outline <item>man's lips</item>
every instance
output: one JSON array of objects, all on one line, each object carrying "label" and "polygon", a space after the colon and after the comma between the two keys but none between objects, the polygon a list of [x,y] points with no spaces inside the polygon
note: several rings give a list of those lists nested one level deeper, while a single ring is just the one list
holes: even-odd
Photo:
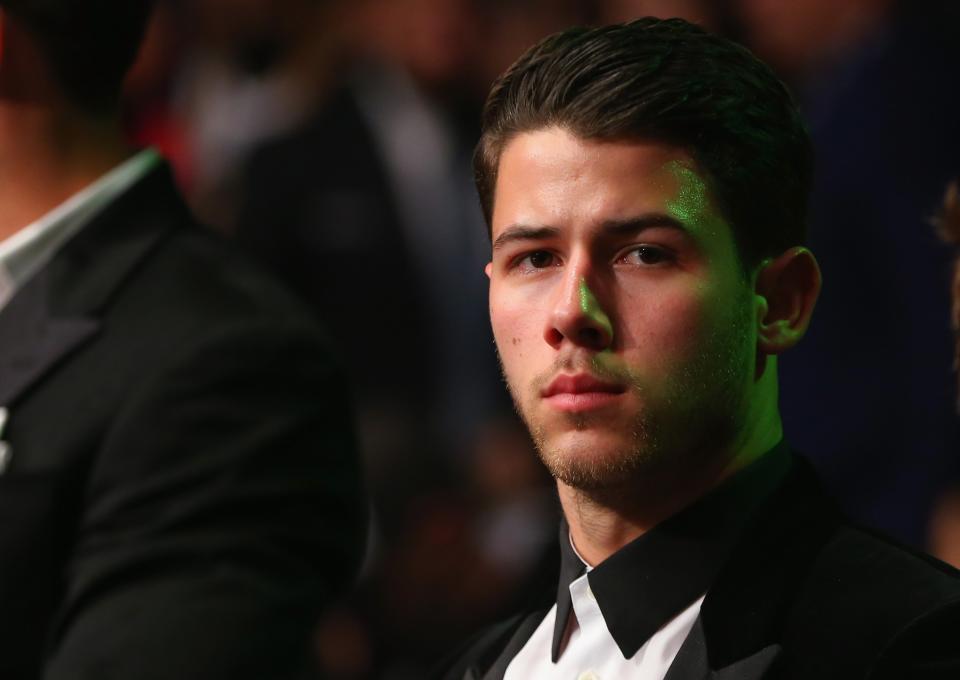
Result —
[{"label": "man's lips", "polygon": [[558,375],[542,392],[541,396],[556,409],[564,411],[583,411],[598,408],[610,403],[627,390],[623,385],[604,381],[589,374],[588,373]]}]

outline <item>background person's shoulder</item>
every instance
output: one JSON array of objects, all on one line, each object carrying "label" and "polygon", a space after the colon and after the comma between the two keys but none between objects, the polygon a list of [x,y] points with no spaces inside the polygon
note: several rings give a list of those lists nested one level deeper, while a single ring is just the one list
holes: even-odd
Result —
[{"label": "background person's shoulder", "polygon": [[164,299],[185,313],[201,313],[205,318],[223,321],[233,318],[256,319],[283,322],[298,322],[318,330],[320,325],[315,313],[292,291],[274,275],[245,253],[229,238],[199,226],[191,224],[177,231],[158,248],[151,260],[146,262],[141,275],[150,286],[163,282],[165,290],[158,292],[157,302],[163,307]]}]

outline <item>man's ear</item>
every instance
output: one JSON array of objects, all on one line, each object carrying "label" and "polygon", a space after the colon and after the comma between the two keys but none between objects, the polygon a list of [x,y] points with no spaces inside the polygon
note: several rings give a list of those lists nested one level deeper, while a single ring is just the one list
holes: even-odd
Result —
[{"label": "man's ear", "polygon": [[761,352],[770,355],[776,355],[794,346],[804,335],[809,325],[822,282],[819,266],[813,254],[805,247],[794,247],[779,256],[765,262],[757,273],[755,291],[761,301],[758,313],[758,347]]},{"label": "man's ear", "polygon": [[492,262],[488,262],[484,267],[484,271],[488,278],[490,278],[492,269]]}]

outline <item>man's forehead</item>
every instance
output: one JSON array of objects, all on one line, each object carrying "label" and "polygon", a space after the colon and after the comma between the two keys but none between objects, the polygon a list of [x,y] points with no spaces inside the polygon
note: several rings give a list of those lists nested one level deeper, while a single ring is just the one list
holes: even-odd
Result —
[{"label": "man's forehead", "polygon": [[573,171],[585,165],[601,160],[618,164],[623,167],[650,174],[656,172],[672,161],[684,164],[695,170],[696,163],[685,148],[656,139],[645,137],[584,137],[566,127],[555,125],[516,133],[507,140],[500,155],[499,170],[503,170],[505,164],[520,159],[552,164]]},{"label": "man's forehead", "polygon": [[597,223],[633,218],[648,211],[661,212],[692,228],[716,222],[719,216],[712,200],[708,182],[689,153],[683,149],[660,141],[641,139],[584,139],[563,128],[552,127],[517,134],[506,144],[500,157],[494,205],[493,238],[508,225],[518,222],[540,223],[537,218],[556,213],[561,219],[563,210],[572,210],[594,218]]}]

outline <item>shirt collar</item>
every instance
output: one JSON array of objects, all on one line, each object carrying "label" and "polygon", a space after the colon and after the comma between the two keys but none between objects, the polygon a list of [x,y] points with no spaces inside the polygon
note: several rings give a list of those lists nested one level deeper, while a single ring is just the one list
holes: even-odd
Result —
[{"label": "shirt collar", "polygon": [[[789,448],[782,442],[705,496],[628,544],[590,571],[588,579],[608,629],[625,658],[631,658],[657,630],[708,591],[754,511],[783,480],[791,464]],[[554,662],[558,660],[572,606],[569,585],[587,569],[571,544],[567,523],[562,520],[560,529],[561,567],[557,595],[557,611],[551,655]]]},{"label": "shirt collar", "polygon": [[4,306],[18,289],[35,273],[74,235],[117,197],[145,175],[161,161],[156,149],[147,149],[133,156],[78,192],[34,222],[24,227],[11,236],[0,242],[0,309]]}]

